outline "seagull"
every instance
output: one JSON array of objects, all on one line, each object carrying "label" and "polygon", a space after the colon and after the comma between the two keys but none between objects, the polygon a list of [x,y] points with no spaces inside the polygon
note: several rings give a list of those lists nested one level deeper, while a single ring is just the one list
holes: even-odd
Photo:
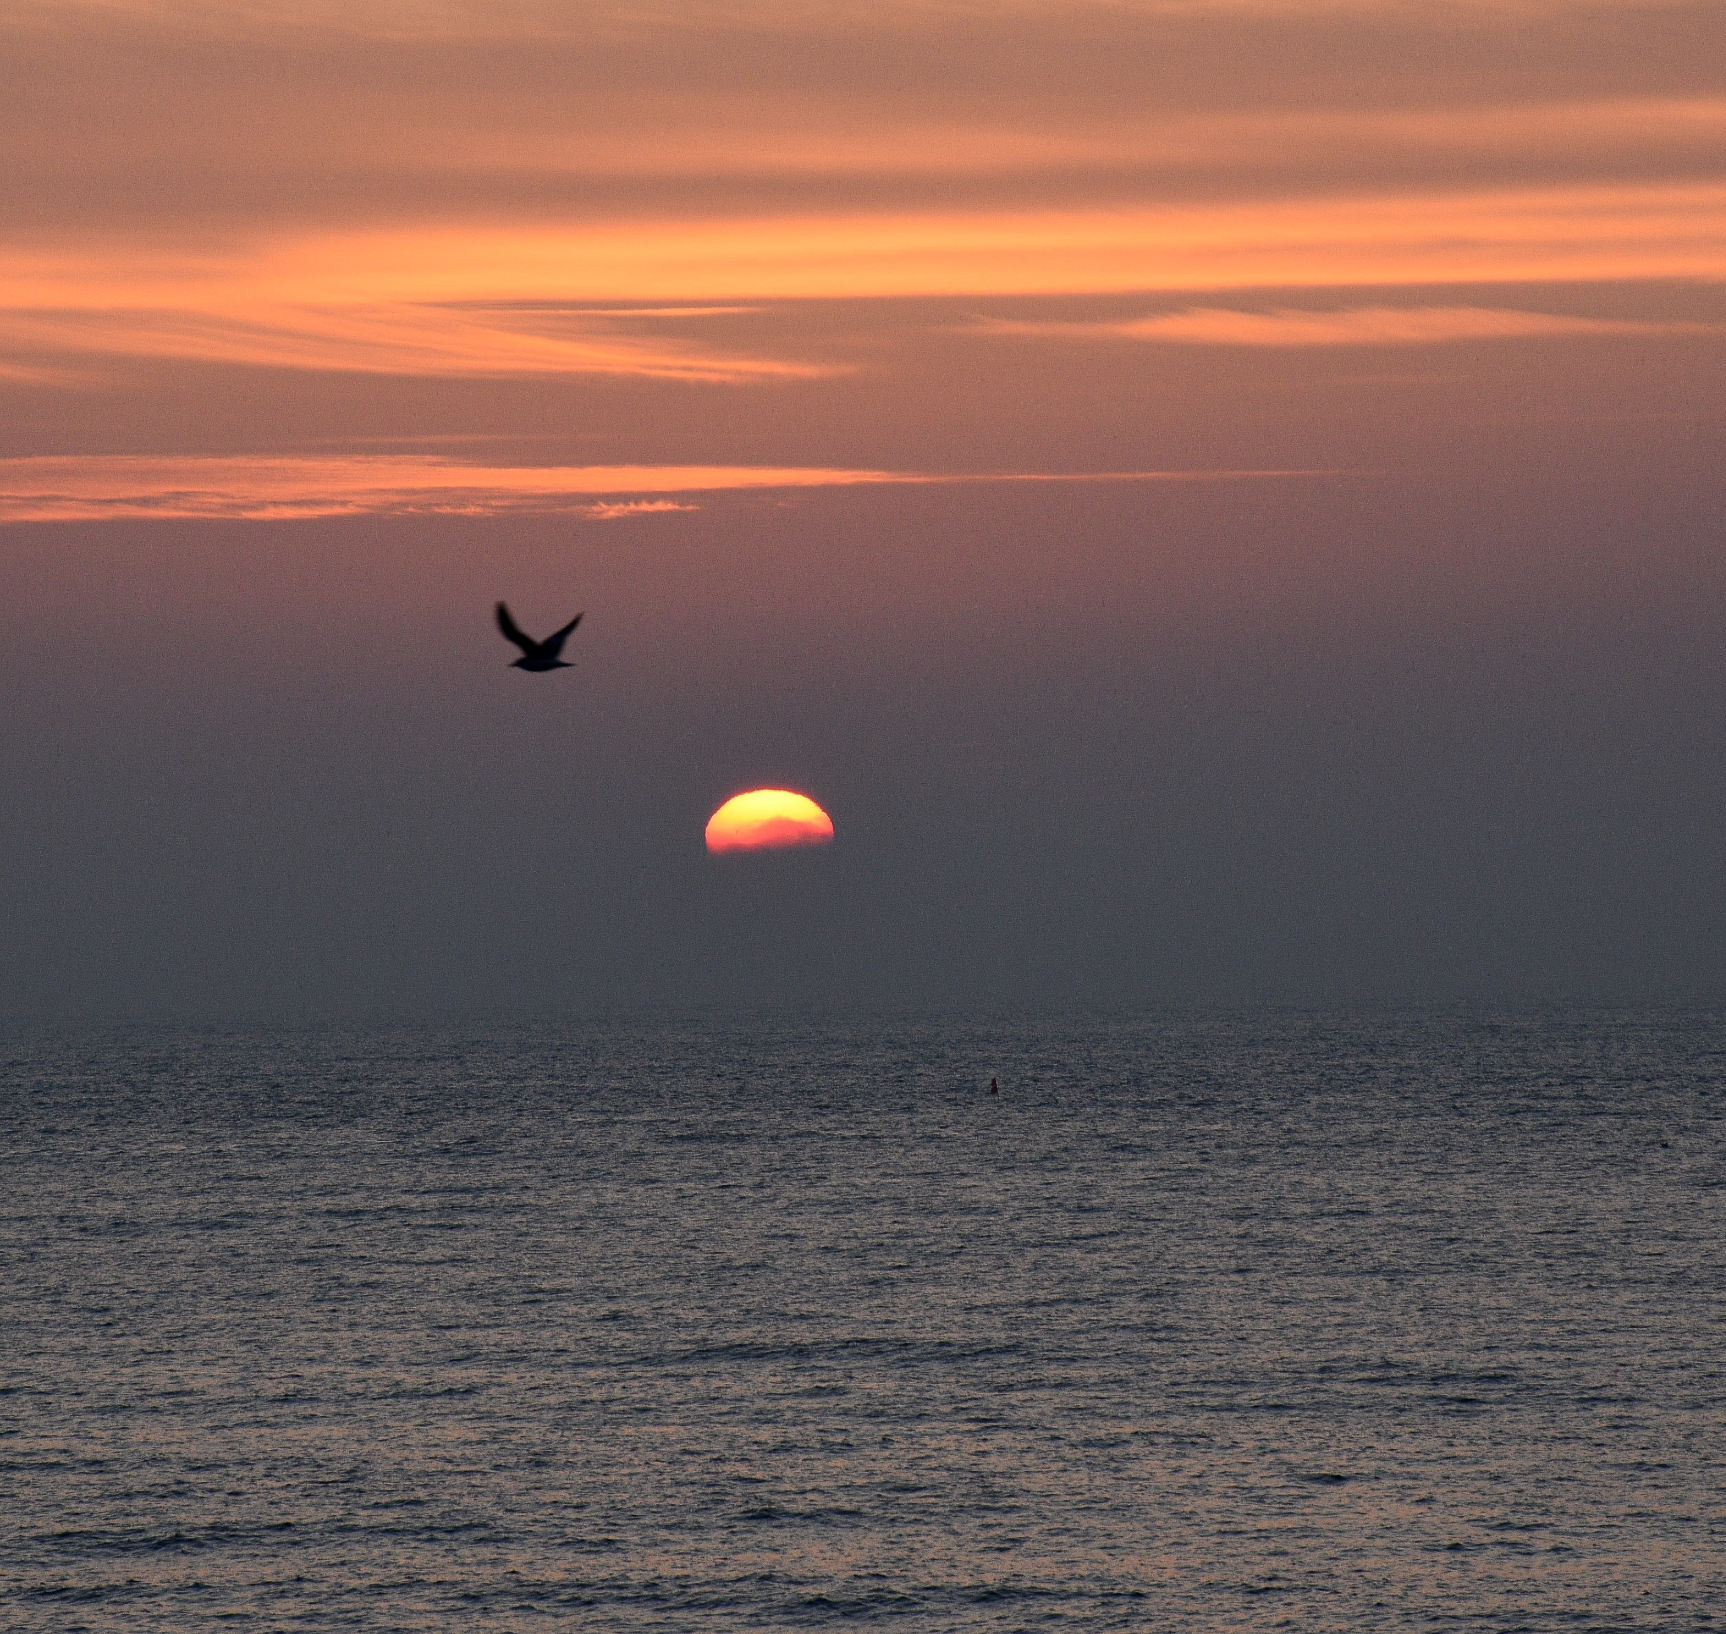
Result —
[{"label": "seagull", "polygon": [[575,630],[583,615],[579,613],[565,626],[542,641],[537,641],[525,634],[515,623],[506,604],[500,601],[496,607],[496,617],[499,629],[506,638],[521,649],[523,656],[510,666],[537,673],[561,667],[574,667],[561,660],[560,654],[566,638]]}]

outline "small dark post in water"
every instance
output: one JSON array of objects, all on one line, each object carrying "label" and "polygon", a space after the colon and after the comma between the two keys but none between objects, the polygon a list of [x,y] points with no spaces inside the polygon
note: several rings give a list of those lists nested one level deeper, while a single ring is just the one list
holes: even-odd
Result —
[{"label": "small dark post in water", "polygon": [[989,1092],[991,1095],[998,1094],[998,1086],[996,1078],[992,1077]]}]

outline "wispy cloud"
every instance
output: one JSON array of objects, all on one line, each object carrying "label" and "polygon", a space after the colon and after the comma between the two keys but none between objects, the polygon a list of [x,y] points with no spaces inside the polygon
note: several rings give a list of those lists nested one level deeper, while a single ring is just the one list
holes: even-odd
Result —
[{"label": "wispy cloud", "polygon": [[[1043,212],[998,211],[500,226],[482,223],[336,232],[192,251],[130,244],[15,252],[0,258],[0,348],[26,367],[71,356],[151,357],[306,370],[497,378],[602,373],[703,381],[797,380],[835,372],[831,365],[727,352],[697,340],[561,307],[582,301],[685,305],[731,300],[1068,294],[1483,282],[1682,279],[1726,280],[1726,182],[1676,186],[1584,187]],[[1143,338],[1304,345],[1607,331],[1607,321],[1460,306],[1416,314],[1374,308],[1340,316],[1235,313],[1212,308],[1142,320]]]},{"label": "wispy cloud", "polygon": [[[241,435],[303,449],[317,433],[372,434],[567,428],[557,456],[676,459],[712,420],[723,448],[767,461],[898,462],[897,426],[978,420],[967,459],[1016,461],[1029,406],[962,389],[937,347],[963,345],[1003,393],[1021,389],[1026,359],[1003,342],[923,344],[929,326],[967,311],[1093,319],[1136,309],[1134,321],[991,326],[997,333],[1269,349],[1710,334],[1706,326],[1620,320],[1721,317],[1726,277],[1726,98],[1720,90],[1717,0],[732,0],[12,0],[0,8],[8,97],[0,116],[0,389],[9,397],[75,385],[89,396],[34,418],[46,446],[127,447],[135,415],[184,427],[184,447],[232,447],[235,404],[271,404]],[[5,514],[323,514],[395,508],[592,507],[609,520],[659,489],[575,496],[546,477],[446,479],[373,471],[358,488],[230,478],[206,465],[174,482],[88,492],[35,483]],[[657,392],[567,389],[588,376],[658,383]],[[504,382],[498,390],[444,390],[444,380]]]},{"label": "wispy cloud", "polygon": [[615,520],[646,515],[673,512],[693,512],[702,508],[698,505],[669,500],[627,500],[629,501],[599,502],[579,507],[580,514],[591,520]]},{"label": "wispy cloud", "polygon": [[[355,263],[347,290],[311,280],[289,291],[273,288],[268,266],[204,267],[177,280],[140,271],[129,289],[117,265],[111,278],[91,277],[89,268],[66,267],[57,279],[50,269],[0,264],[0,347],[35,355],[155,358],[274,368],[445,378],[517,378],[598,374],[722,383],[812,378],[835,371],[808,363],[731,354],[692,340],[616,332],[604,315],[418,302],[380,290],[376,299],[355,298],[351,286],[384,271]],[[50,377],[50,371],[0,363],[15,378]]]},{"label": "wispy cloud", "polygon": [[526,512],[579,514],[604,519],[693,507],[647,496],[750,490],[785,490],[889,484],[913,485],[1010,482],[1212,482],[1328,475],[1336,473],[1271,470],[945,473],[833,468],[717,466],[487,466],[425,456],[368,455],[341,457],[206,456],[59,456],[0,460],[0,522],[81,521],[120,518],[275,520],[366,515],[498,515]]},{"label": "wispy cloud", "polygon": [[1175,344],[1297,348],[1332,346],[1415,346],[1474,340],[1616,336],[1683,336],[1726,333],[1726,325],[1593,318],[1513,309],[1473,307],[1363,307],[1328,310],[1285,308],[1259,311],[1203,306],[1122,321],[1078,322],[983,319],[976,326],[985,333],[1080,339],[1129,339]]},{"label": "wispy cloud", "polygon": [[[1720,35],[1712,0],[1485,0],[1434,7],[1411,0],[598,0],[14,0],[0,9],[0,55],[12,69],[0,137],[0,348],[7,375],[127,358],[422,378],[542,379],[587,374],[705,382],[797,381],[837,372],[784,339],[813,329],[769,311],[720,335],[708,321],[787,301],[1726,278],[1726,98],[1708,69]],[[1641,31],[1610,15],[1632,9],[1660,21]]]}]

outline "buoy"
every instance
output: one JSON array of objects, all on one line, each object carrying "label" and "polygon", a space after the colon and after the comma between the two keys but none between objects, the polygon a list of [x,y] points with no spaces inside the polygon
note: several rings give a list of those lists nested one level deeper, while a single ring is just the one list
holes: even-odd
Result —
[{"label": "buoy", "polygon": [[992,1077],[989,1092],[991,1095],[998,1094],[998,1086],[996,1078]]}]

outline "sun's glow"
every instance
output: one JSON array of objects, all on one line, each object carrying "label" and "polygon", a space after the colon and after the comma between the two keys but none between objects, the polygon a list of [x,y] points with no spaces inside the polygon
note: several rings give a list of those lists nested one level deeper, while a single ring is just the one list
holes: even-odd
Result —
[{"label": "sun's glow", "polygon": [[834,829],[830,817],[818,804],[803,794],[781,789],[758,789],[734,796],[719,807],[710,818],[705,831],[707,849],[713,854],[826,845],[833,839]]}]

